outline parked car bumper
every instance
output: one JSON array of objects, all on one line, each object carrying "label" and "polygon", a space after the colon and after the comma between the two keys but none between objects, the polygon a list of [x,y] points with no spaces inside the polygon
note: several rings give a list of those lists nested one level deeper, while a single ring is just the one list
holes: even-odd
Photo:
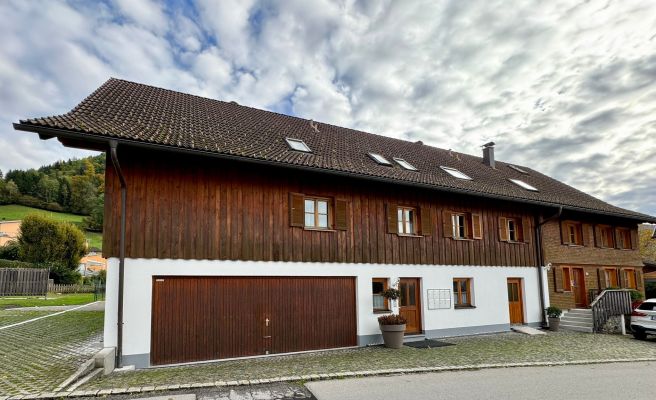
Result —
[{"label": "parked car bumper", "polygon": [[656,335],[656,328],[641,326],[642,325],[637,325],[631,324],[631,328],[633,332],[639,332],[648,334],[652,334]]}]

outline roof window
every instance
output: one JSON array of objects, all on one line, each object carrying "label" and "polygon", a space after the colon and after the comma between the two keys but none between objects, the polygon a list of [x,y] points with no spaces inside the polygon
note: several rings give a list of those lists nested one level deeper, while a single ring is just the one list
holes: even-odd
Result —
[{"label": "roof window", "polygon": [[538,189],[531,185],[521,180],[515,179],[509,179],[510,181],[519,186],[527,190],[534,191],[538,191]]},{"label": "roof window", "polygon": [[392,159],[399,164],[399,165],[405,169],[413,171],[417,171],[417,169],[411,164],[405,160],[401,158],[396,158],[396,157]]},{"label": "roof window", "polygon": [[312,152],[310,148],[307,146],[305,142],[299,139],[287,138],[285,140],[290,147],[291,149],[303,152],[310,153]]},{"label": "roof window", "polygon": [[440,168],[451,175],[451,176],[455,177],[459,179],[469,180],[473,179],[464,173],[454,168],[442,166]]},{"label": "roof window", "polygon": [[514,170],[523,174],[528,174],[528,172],[521,168],[517,166],[510,164],[509,163],[508,167]]},{"label": "roof window", "polygon": [[379,164],[391,166],[392,165],[386,158],[379,154],[375,153],[368,153],[369,156],[375,161]]}]

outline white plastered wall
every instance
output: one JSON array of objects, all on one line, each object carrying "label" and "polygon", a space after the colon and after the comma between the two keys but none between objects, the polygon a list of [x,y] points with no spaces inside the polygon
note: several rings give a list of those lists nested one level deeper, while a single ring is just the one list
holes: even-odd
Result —
[{"label": "white plastered wall", "polygon": [[[524,317],[525,323],[538,323],[541,319],[537,272],[535,267],[514,267],[354,264],[327,263],[223,261],[213,260],[125,259],[123,355],[146,354],[150,352],[152,277],[169,275],[186,276],[356,276],[358,336],[375,335],[380,333],[377,322],[378,314],[373,314],[373,300],[371,294],[371,278],[388,278],[392,284],[400,277],[416,277],[421,279],[422,327],[425,331],[509,324],[509,314],[507,296],[507,278],[521,278],[523,282]],[[452,281],[454,277],[473,278],[472,292],[475,309],[427,309],[427,289],[452,289]],[[105,322],[105,347],[116,346],[117,303],[118,295],[118,258],[109,258],[108,263],[108,273]]]}]

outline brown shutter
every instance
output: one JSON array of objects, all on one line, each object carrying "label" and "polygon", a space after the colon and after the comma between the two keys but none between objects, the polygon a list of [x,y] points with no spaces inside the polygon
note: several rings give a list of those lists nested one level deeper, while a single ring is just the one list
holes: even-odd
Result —
[{"label": "brown shutter", "polygon": [[482,231],[482,221],[481,216],[482,215],[473,213],[471,214],[472,234],[473,239],[482,239],[483,236]]},{"label": "brown shutter", "polygon": [[567,232],[565,221],[561,221],[560,223],[561,237],[561,243],[564,244],[569,244],[569,240]]},{"label": "brown shutter", "polygon": [[636,281],[636,287],[638,290],[642,290],[644,286],[643,283],[643,277],[642,272],[640,269],[636,269],[635,271]]},{"label": "brown shutter", "polygon": [[601,228],[597,225],[595,225],[594,228],[594,240],[595,246],[601,248],[602,246],[602,238],[601,233],[602,235]]},{"label": "brown shutter", "polygon": [[621,239],[619,231],[617,228],[613,228],[613,231],[615,248],[619,249],[621,248],[620,241]]},{"label": "brown shutter", "polygon": [[453,231],[452,214],[450,211],[444,210],[442,213],[443,236],[444,237],[453,237]]},{"label": "brown shutter", "polygon": [[429,207],[420,207],[419,211],[420,223],[421,234],[425,236],[430,236],[432,233],[432,224],[431,211]]},{"label": "brown shutter", "polygon": [[529,243],[531,242],[532,234],[534,232],[531,231],[529,218],[525,217],[522,217],[522,239],[525,243]]},{"label": "brown shutter", "polygon": [[590,225],[581,223],[580,225],[581,233],[581,243],[584,247],[589,245],[589,239],[588,235],[589,231],[589,226]]},{"label": "brown shutter", "polygon": [[386,203],[387,223],[387,229],[388,233],[398,233],[398,212],[396,204]]},{"label": "brown shutter", "polygon": [[558,266],[553,266],[554,284],[554,290],[561,293],[564,292],[563,285],[563,276],[562,267]]},{"label": "brown shutter", "polygon": [[607,287],[605,276],[605,269],[603,268],[597,268],[598,282],[598,287],[601,291],[602,290],[606,289]]},{"label": "brown shutter", "polygon": [[499,225],[498,229],[499,233],[499,240],[502,241],[508,241],[509,239],[509,235],[507,227],[507,218],[503,217],[499,217]]},{"label": "brown shutter", "polygon": [[342,200],[336,199],[334,204],[335,205],[334,229],[339,230],[348,230],[348,203],[346,200]]},{"label": "brown shutter", "polygon": [[620,288],[625,288],[627,287],[627,283],[625,277],[625,270],[623,269],[619,269],[619,284]]},{"label": "brown shutter", "polygon": [[636,229],[632,229],[630,230],[631,244],[631,249],[635,250],[638,249],[638,241],[639,241],[638,237],[638,233]]},{"label": "brown shutter", "polygon": [[289,193],[289,202],[290,226],[295,226],[304,227],[304,195],[299,193]]}]

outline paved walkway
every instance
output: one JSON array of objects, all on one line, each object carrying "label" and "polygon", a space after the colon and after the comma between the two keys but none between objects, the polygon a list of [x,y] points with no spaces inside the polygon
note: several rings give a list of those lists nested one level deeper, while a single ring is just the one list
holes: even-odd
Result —
[{"label": "paved walkway", "polygon": [[37,311],[52,312],[67,311],[77,309],[80,311],[104,311],[105,303],[104,301],[99,301],[91,303],[84,305],[77,305],[55,306],[46,306],[24,307],[19,307],[6,309],[6,311]]},{"label": "paved walkway", "polygon": [[441,400],[484,399],[550,400],[557,399],[595,400],[604,399],[653,399],[656,393],[655,362],[640,363],[604,364],[550,367],[505,368],[463,372],[449,372],[409,375],[402,375],[330,381],[311,382],[306,385],[317,400],[368,400],[391,399]]}]

